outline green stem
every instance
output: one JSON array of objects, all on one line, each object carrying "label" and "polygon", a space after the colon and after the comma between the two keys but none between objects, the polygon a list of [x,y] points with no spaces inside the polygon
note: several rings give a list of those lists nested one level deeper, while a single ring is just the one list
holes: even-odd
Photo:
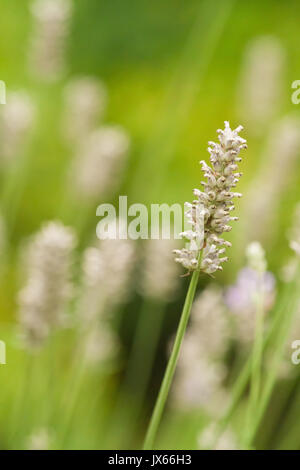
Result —
[{"label": "green stem", "polygon": [[[150,422],[147,432],[143,449],[152,449],[157,431],[159,426],[174,374],[182,342],[187,325],[196,289],[199,277],[199,271],[194,271],[190,283],[183,309],[175,340],[172,351],[158,396]],[[199,258],[199,265],[201,265],[202,251]]]}]

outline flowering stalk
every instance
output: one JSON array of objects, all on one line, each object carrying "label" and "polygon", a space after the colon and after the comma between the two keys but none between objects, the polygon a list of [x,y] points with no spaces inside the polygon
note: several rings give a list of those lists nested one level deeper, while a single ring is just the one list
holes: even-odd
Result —
[{"label": "flowering stalk", "polygon": [[[7,103],[1,113],[1,145],[0,149],[1,165],[6,166],[12,165],[15,159],[24,154],[24,150],[26,147],[28,135],[29,135],[34,123],[35,111],[33,103],[27,93],[22,91],[10,93],[7,98]],[[18,166],[20,165],[20,161],[18,161]]]},{"label": "flowering stalk", "polygon": [[68,304],[72,297],[72,266],[74,251],[76,244],[76,236],[72,229],[64,226],[61,222],[52,221],[44,225],[31,241],[28,247],[26,255],[28,278],[26,283],[19,295],[19,317],[21,333],[25,344],[31,349],[43,346],[45,342],[52,332],[66,324]]},{"label": "flowering stalk", "polygon": [[73,4],[71,0],[33,0],[31,7],[31,11],[34,23],[34,31],[32,35],[29,62],[30,70],[34,72],[34,75],[38,78],[48,82],[55,81],[61,78],[65,69],[65,56],[66,42],[69,32],[70,21]]},{"label": "flowering stalk", "polygon": [[174,405],[181,408],[192,410],[202,408],[207,414],[217,417],[223,408],[226,393],[223,382],[227,374],[227,368],[222,359],[228,349],[231,333],[228,315],[223,300],[223,291],[212,285],[203,290],[198,296],[194,302],[191,313],[190,324],[183,341],[182,348],[177,367],[172,393]]},{"label": "flowering stalk", "polygon": [[210,274],[222,269],[221,263],[228,259],[220,256],[230,244],[221,238],[222,233],[229,231],[231,227],[227,223],[238,218],[228,216],[234,208],[232,200],[235,197],[241,197],[241,194],[232,192],[231,189],[236,186],[241,174],[236,172],[237,164],[240,160],[239,153],[241,149],[246,147],[246,141],[237,134],[242,130],[241,126],[234,130],[230,129],[229,123],[225,121],[225,129],[217,131],[219,135],[219,143],[210,142],[209,150],[212,167],[208,166],[204,161],[201,162],[203,171],[207,181],[202,183],[205,191],[193,190],[197,199],[191,204],[186,203],[186,215],[191,225],[191,229],[182,233],[182,237],[187,240],[187,247],[180,250],[174,250],[176,257],[175,261],[181,263],[189,272],[193,272],[171,354],[156,403],[144,443],[144,449],[151,449],[153,445],[175,371],[181,345],[187,325],[196,289],[200,271]]},{"label": "flowering stalk", "polygon": [[[230,242],[224,240],[220,235],[231,230],[230,222],[238,220],[237,216],[231,218],[230,213],[235,207],[232,200],[243,195],[233,191],[242,173],[235,172],[238,168],[237,163],[241,161],[239,154],[240,150],[246,147],[246,141],[237,134],[243,129],[241,125],[232,131],[228,122],[225,122],[225,130],[218,130],[220,143],[209,142],[209,150],[212,167],[208,166],[205,161],[201,161],[202,170],[207,181],[201,183],[205,190],[194,189],[195,199],[192,204],[186,202],[186,216],[191,225],[191,229],[182,233],[182,237],[188,241],[188,247],[181,250],[173,250],[177,256],[175,260],[181,264],[190,271],[200,269],[207,274],[211,274],[218,270],[222,270],[221,263],[227,261],[228,257],[219,257],[225,252],[225,248],[231,246]],[[203,254],[200,265],[199,252],[203,249]]]},{"label": "flowering stalk", "polygon": [[[199,277],[199,270],[193,271],[193,273],[187,294],[181,317],[171,355],[160,390],[145,439],[144,445],[144,449],[152,449],[154,441],[164,408],[168,395],[169,390],[171,385],[175,370],[180,350],[181,345],[187,325]],[[201,262],[202,253],[201,251],[199,262]]]}]

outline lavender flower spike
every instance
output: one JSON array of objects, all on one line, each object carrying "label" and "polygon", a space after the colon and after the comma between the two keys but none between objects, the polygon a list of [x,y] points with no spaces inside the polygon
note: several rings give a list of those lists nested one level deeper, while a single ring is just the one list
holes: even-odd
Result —
[{"label": "lavender flower spike", "polygon": [[[225,252],[225,247],[230,247],[230,243],[221,238],[222,234],[231,230],[230,222],[239,218],[230,216],[230,212],[234,209],[233,198],[243,196],[233,190],[239,180],[241,173],[237,172],[238,167],[237,163],[241,161],[239,154],[241,149],[247,148],[246,140],[240,137],[239,133],[244,127],[238,126],[235,130],[231,130],[229,123],[225,120],[225,130],[217,130],[219,143],[209,142],[210,166],[204,161],[200,162],[206,181],[201,183],[204,188],[203,192],[195,188],[194,193],[196,197],[192,204],[186,203],[186,215],[191,225],[191,230],[182,233],[181,235],[187,242],[187,247],[180,250],[175,250],[176,257],[175,261],[179,262],[189,271],[201,270],[206,273],[211,274],[218,270],[222,270],[221,264],[229,258],[220,256]],[[203,248],[200,266],[200,253]]]},{"label": "lavender flower spike", "polygon": [[25,285],[19,295],[19,317],[22,337],[26,345],[31,349],[42,346],[52,331],[66,324],[66,311],[73,294],[73,286],[71,281],[73,256],[76,243],[76,236],[72,229],[64,226],[60,221],[46,223],[30,242],[25,253],[26,269],[28,277]]}]

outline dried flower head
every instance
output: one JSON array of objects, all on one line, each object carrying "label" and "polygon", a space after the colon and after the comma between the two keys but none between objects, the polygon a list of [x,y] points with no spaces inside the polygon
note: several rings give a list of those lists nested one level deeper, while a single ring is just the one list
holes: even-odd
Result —
[{"label": "dried flower head", "polygon": [[37,233],[28,246],[26,255],[28,279],[26,284],[19,294],[19,317],[22,334],[27,345],[31,347],[40,346],[52,330],[64,324],[67,304],[72,294],[71,276],[72,256],[76,241],[73,230],[58,222],[49,222],[42,227],[41,231]]},{"label": "dried flower head", "polygon": [[65,68],[65,62],[64,58],[65,50],[65,43],[69,28],[69,22],[72,10],[72,0],[34,0],[31,6],[31,11],[34,18],[34,30],[29,58],[30,62],[30,68],[38,77],[48,81],[56,80],[60,78]]},{"label": "dried flower head", "polygon": [[82,77],[80,78],[76,78],[70,81],[65,88],[64,93],[64,106],[65,110],[64,125],[65,134],[70,142],[75,144],[81,142],[96,128],[104,114],[107,102],[107,91],[104,85],[98,80],[92,77]]},{"label": "dried flower head", "polygon": [[74,182],[76,190],[80,195],[90,199],[106,195],[114,190],[118,186],[124,166],[126,157],[129,147],[129,139],[126,133],[120,127],[104,126],[98,130],[91,133],[83,143],[75,160],[72,175],[72,186]]},{"label": "dried flower head", "polygon": [[1,111],[1,138],[0,153],[4,163],[7,163],[17,156],[20,151],[23,151],[24,144],[29,131],[32,125],[34,117],[34,107],[32,102],[28,95],[24,92],[16,92],[8,94],[6,104]]},{"label": "dried flower head", "polygon": [[[212,166],[208,166],[204,161],[200,161],[206,182],[201,183],[205,191],[194,190],[195,199],[192,204],[186,202],[186,215],[191,225],[191,229],[182,233],[182,237],[187,240],[189,247],[174,251],[177,256],[175,260],[181,264],[190,271],[199,270],[211,274],[218,270],[222,270],[222,263],[228,259],[221,256],[224,252],[226,247],[231,245],[220,236],[224,233],[231,230],[229,223],[238,219],[229,215],[234,208],[233,199],[237,197],[242,197],[240,193],[232,191],[242,174],[237,172],[238,167],[237,163],[241,161],[239,154],[241,149],[246,148],[246,141],[238,135],[243,126],[238,126],[235,130],[231,130],[229,123],[225,121],[225,129],[217,131],[219,138],[219,143],[209,142],[210,147],[208,149]],[[202,248],[203,252],[200,265],[200,255]]]}]

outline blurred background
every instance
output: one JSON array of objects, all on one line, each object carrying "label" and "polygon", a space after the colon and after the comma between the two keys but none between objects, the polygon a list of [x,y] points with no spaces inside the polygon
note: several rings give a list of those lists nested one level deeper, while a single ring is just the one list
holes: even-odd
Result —
[{"label": "blurred background", "polygon": [[[234,246],[228,251],[229,263],[213,278],[201,275],[195,311],[209,312],[217,331],[206,330],[209,320],[191,323],[190,330],[200,328],[199,337],[190,331],[190,348],[178,369],[155,447],[171,449],[208,448],[211,444],[201,438],[202,431],[221,416],[231,396],[231,388],[251,350],[252,335],[245,340],[236,324],[254,320],[252,308],[237,320],[232,307],[224,301],[229,286],[234,284],[246,263],[245,248],[250,241],[259,240],[265,251],[272,283],[268,313],[270,317],[289,280],[286,264],[292,255],[287,235],[295,220],[295,209],[299,201],[300,129],[300,105],[292,104],[292,83],[299,78],[299,3],[264,0],[250,2],[194,0],[151,0],[75,0],[1,0],[0,79],[6,83],[6,105],[0,105],[0,257],[0,339],[6,343],[6,365],[0,365],[1,448],[117,449],[140,448],[159,388],[189,281],[173,261],[173,244],[141,240],[101,244],[96,238],[96,207],[103,202],[118,205],[118,195],[128,195],[128,204],[181,203],[192,200],[192,188],[199,188],[202,177],[199,160],[208,160],[207,142],[217,139],[216,132],[227,119],[233,128],[244,125],[242,135],[249,144],[240,167],[243,175],[237,190],[244,193],[234,212],[239,218],[228,238]],[[291,364],[289,349],[254,440],[255,448],[300,448],[298,421],[300,409],[297,367]],[[232,432],[223,445],[238,448],[244,426],[243,401],[232,418]],[[227,344],[207,359],[198,347],[202,336],[210,345],[216,337]]]}]

